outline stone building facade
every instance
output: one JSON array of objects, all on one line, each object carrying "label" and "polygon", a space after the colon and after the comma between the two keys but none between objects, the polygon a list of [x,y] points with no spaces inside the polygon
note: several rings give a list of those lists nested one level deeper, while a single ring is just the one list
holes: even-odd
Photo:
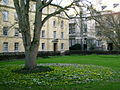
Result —
[{"label": "stone building facade", "polygon": [[[14,7],[13,0],[4,0],[0,1],[0,53],[5,52],[24,52],[24,49],[22,40],[22,36],[19,29],[17,22],[18,21],[16,12]],[[60,13],[60,14],[53,17],[48,20],[44,25],[41,32],[40,42],[39,51],[62,51],[69,50],[69,21],[67,17],[62,13]],[[30,16],[31,32],[32,32],[33,28],[35,12],[35,2],[31,1],[30,6]],[[43,14],[43,18],[47,15],[55,11],[57,7],[48,5],[49,6],[44,9]],[[32,34],[34,33],[30,33]]]},{"label": "stone building facade", "polygon": [[[87,9],[81,8],[78,10],[81,12],[83,12],[82,16],[79,15],[71,18],[69,21],[69,31],[70,45],[69,45],[70,47],[76,44],[80,44],[83,50],[84,50],[84,44],[87,48],[87,50],[109,50],[109,46],[111,46],[111,42],[104,38],[103,40],[103,38],[99,36],[99,32],[97,32],[101,30],[100,29],[98,24],[95,20],[89,19],[90,16],[89,11],[85,10]],[[118,12],[120,12],[120,1],[118,0],[110,0],[113,2],[109,2],[109,0],[95,0],[94,4],[93,5],[95,9],[101,12],[101,14],[108,14]]]}]

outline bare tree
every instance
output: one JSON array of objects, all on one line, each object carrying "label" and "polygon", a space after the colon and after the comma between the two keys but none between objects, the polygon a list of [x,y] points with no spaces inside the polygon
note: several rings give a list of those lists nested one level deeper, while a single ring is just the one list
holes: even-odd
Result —
[{"label": "bare tree", "polygon": [[103,39],[109,42],[113,43],[116,48],[120,50],[120,12],[114,13],[116,12],[106,12],[108,11],[104,12],[106,11],[103,12],[97,11],[91,7],[89,8],[90,12],[90,18],[96,21],[96,31],[98,34],[96,35],[102,38],[100,39]]},{"label": "bare tree", "polygon": [[[60,12],[65,12],[65,10],[66,10],[74,4],[74,3],[73,1],[70,5],[63,7],[58,5],[52,4],[53,0],[12,0],[14,1],[14,5],[18,16],[19,21],[18,24],[19,22],[19,27],[21,31],[22,37],[23,42],[25,50],[25,68],[31,69],[35,67],[36,67],[36,62],[35,62],[38,51],[39,44],[40,40],[40,35],[41,29],[46,21],[52,17],[58,14],[60,14]],[[29,18],[30,19],[29,13],[30,7],[30,1],[35,1],[36,3],[36,7],[35,18],[34,25],[33,38],[31,35],[30,22]],[[43,19],[42,14],[44,8],[50,5],[54,5],[53,6],[57,7],[57,8],[53,13],[49,14]]]},{"label": "bare tree", "polygon": [[[120,50],[120,12],[117,13],[105,11],[104,12],[102,11],[98,11],[93,7],[92,3],[87,0],[82,0],[85,2],[81,2],[83,7],[87,8],[88,12],[87,19],[90,20],[94,20],[96,22],[96,26],[95,29],[96,33],[99,33],[95,35],[97,36],[96,37],[100,39],[107,40],[105,41],[113,43],[116,48]],[[78,7],[82,7],[81,6],[78,2],[76,6]],[[80,0],[79,1],[80,3]]]}]

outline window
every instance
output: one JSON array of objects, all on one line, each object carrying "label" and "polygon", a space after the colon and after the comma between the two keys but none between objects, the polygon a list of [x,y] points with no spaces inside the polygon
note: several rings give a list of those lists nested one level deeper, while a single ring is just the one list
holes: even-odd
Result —
[{"label": "window", "polygon": [[96,46],[99,47],[101,47],[101,40],[97,40],[96,42]]},{"label": "window", "polygon": [[54,19],[53,23],[53,27],[56,27],[56,21]]},{"label": "window", "polygon": [[3,0],[3,4],[6,5],[9,3],[9,0]]},{"label": "window", "polygon": [[45,50],[45,43],[42,43],[42,50]]},{"label": "window", "polygon": [[113,6],[113,8],[115,8],[120,5],[118,3],[114,3]]},{"label": "window", "polygon": [[17,22],[18,20],[18,18],[17,13],[14,13],[14,18]]},{"label": "window", "polygon": [[56,31],[53,32],[54,36],[53,36],[55,40],[56,38]]},{"label": "window", "polygon": [[84,24],[84,33],[87,33],[87,24]]},{"label": "window", "polygon": [[19,36],[19,29],[17,28],[15,28],[15,35],[13,36]]},{"label": "window", "polygon": [[42,34],[42,38],[46,37],[45,36],[45,31],[43,29]]},{"label": "window", "polygon": [[63,51],[64,47],[64,43],[61,43],[61,48]]},{"label": "window", "polygon": [[3,27],[3,35],[6,36],[8,35],[8,27]]},{"label": "window", "polygon": [[101,6],[101,9],[103,10],[108,7],[106,6]]},{"label": "window", "polygon": [[3,45],[3,52],[8,52],[8,42],[4,42]]},{"label": "window", "polygon": [[8,13],[9,15],[8,11],[3,11],[3,21],[8,21]]},{"label": "window", "polygon": [[28,1],[24,0],[25,5],[26,3]]},{"label": "window", "polygon": [[32,7],[32,11],[35,11],[36,9],[36,4],[33,4]]},{"label": "window", "polygon": [[64,32],[61,32],[61,39],[64,39]]},{"label": "window", "polygon": [[64,23],[65,22],[61,21],[61,28],[64,28]]},{"label": "window", "polygon": [[19,51],[19,43],[17,42],[15,43],[14,44],[14,51]]},{"label": "window", "polygon": [[69,26],[69,34],[74,34],[75,32],[75,26],[76,28],[75,23],[70,23]]}]

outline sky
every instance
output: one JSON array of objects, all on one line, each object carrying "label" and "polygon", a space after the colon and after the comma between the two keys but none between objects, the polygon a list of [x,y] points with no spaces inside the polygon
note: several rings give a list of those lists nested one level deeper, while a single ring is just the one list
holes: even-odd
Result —
[{"label": "sky", "polygon": [[[97,8],[101,8],[101,6],[107,5],[107,8],[106,8],[107,10],[112,10],[113,9],[113,4],[119,3],[119,7],[120,7],[120,0],[88,0],[90,2],[95,5],[96,8],[96,10]],[[53,0],[54,3],[62,5],[62,6],[66,6],[69,5],[72,2],[72,0]],[[72,14],[74,10],[71,9],[69,12],[69,14]],[[98,5],[98,3],[101,3],[101,5]],[[81,0],[84,1],[84,0]],[[119,9],[120,9],[120,8]],[[98,9],[99,10],[99,9]],[[117,10],[116,10],[117,11]],[[119,10],[120,11],[120,10]]]},{"label": "sky", "polygon": [[73,1],[71,0],[53,0],[53,3],[59,4],[64,6],[68,5]]}]

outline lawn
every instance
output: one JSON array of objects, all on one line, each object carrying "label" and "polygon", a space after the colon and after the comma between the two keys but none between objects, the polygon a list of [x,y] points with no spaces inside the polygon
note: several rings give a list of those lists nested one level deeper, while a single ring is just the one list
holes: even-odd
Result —
[{"label": "lawn", "polygon": [[[48,67],[55,68],[55,72],[52,71],[50,72],[53,72],[52,74],[49,72],[46,73],[49,75],[51,75],[41,78],[40,76],[41,80],[47,80],[47,81],[44,82],[48,82],[48,84],[44,85],[39,85],[34,87],[34,84],[31,88],[31,89],[36,90],[66,90],[64,89],[71,90],[97,90],[95,89],[102,90],[120,90],[120,78],[119,80],[120,74],[120,56],[118,55],[90,55],[82,56],[77,55],[73,55],[69,56],[57,56],[45,58],[38,58],[37,61],[38,64],[58,63],[67,64],[73,64],[73,66],[60,66],[61,64],[57,66],[50,66]],[[6,67],[4,70],[9,70],[10,72],[9,68],[11,67],[13,68],[22,64],[24,64],[24,61],[22,60],[13,60],[9,61],[2,61],[0,62],[0,66],[1,68]],[[9,86],[0,85],[0,90],[5,90],[9,89],[16,90],[25,90],[29,88],[23,87],[25,88],[21,87],[17,88],[17,83],[16,86],[9,87]],[[58,83],[58,85],[56,85],[55,86],[55,82],[53,82],[52,81],[50,85],[48,80],[54,79],[52,78],[57,76],[57,77],[62,78],[59,80],[58,81],[61,82],[60,84],[57,82],[56,83]],[[86,76],[89,74],[84,74],[83,78],[79,77],[75,77],[74,76],[77,74],[82,75],[78,73],[80,72],[83,73],[89,71],[90,71],[89,76],[89,77]],[[112,71],[118,73],[113,76],[111,76],[108,74],[106,73],[112,73]],[[85,82],[87,83],[74,83],[75,80],[77,82],[78,82],[79,79],[81,82]],[[87,78],[92,78],[88,80],[93,80],[92,82],[90,81],[86,82],[86,80]],[[95,81],[98,79],[100,79],[100,77],[105,78],[102,80]],[[73,82],[73,78],[71,82],[70,76],[71,78],[71,76],[75,78]],[[95,76],[96,72],[98,74],[99,72],[100,76],[101,77],[97,76],[99,75]],[[4,75],[4,74],[2,73],[0,78],[5,76]],[[40,78],[36,76],[38,74],[36,74],[34,75],[34,76],[38,78]],[[23,75],[23,77],[26,77],[26,75]],[[109,79],[105,79],[109,77],[111,78]],[[15,79],[18,80],[19,77]],[[68,71],[65,74],[64,72]],[[56,81],[58,80],[55,78]],[[77,63],[78,65],[78,66],[76,65]],[[42,74],[45,75],[45,73]],[[63,72],[64,74],[64,76],[63,76]],[[14,75],[13,78],[15,78]],[[64,78],[66,79],[64,80],[63,78]],[[52,86],[52,83],[54,84]],[[63,69],[64,71],[61,70]],[[0,73],[2,72],[1,70]],[[56,65],[58,64],[54,64]],[[11,75],[13,75],[12,73]],[[60,80],[62,79],[62,81]]]}]

